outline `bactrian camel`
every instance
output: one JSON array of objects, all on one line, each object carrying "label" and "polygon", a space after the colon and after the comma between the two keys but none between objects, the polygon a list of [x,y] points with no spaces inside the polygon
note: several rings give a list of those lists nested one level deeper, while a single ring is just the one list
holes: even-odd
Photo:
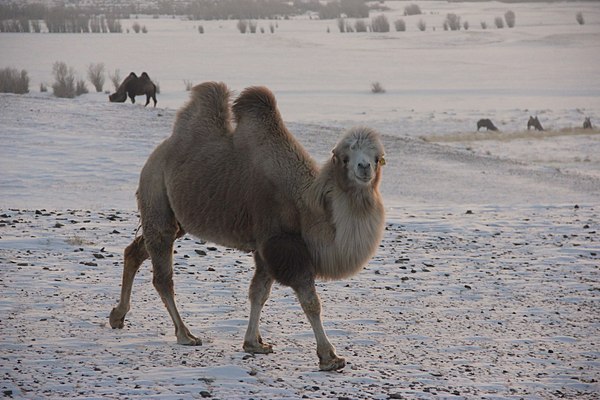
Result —
[{"label": "bactrian camel", "polygon": [[293,289],[314,331],[320,370],[336,370],[345,367],[345,359],[338,356],[322,325],[320,300],[315,289],[315,279],[331,280],[345,278],[358,273],[375,253],[381,240],[384,228],[384,209],[379,189],[384,161],[384,150],[378,134],[369,128],[354,128],[345,133],[333,150],[330,159],[320,168],[284,125],[272,93],[264,87],[252,87],[244,90],[231,107],[229,90],[224,84],[211,82],[194,87],[189,101],[178,113],[171,136],[153,151],[142,170],[137,195],[143,233],[126,248],[120,303],[111,312],[110,323],[113,328],[122,328],[129,308],[133,279],[143,261],[150,257],[153,265],[153,283],[174,322],[178,344],[199,345],[202,341],[190,333],[179,314],[174,298],[172,257],[174,240],[187,233],[215,243],[253,253],[256,268],[249,287],[250,315],[242,349],[250,353],[272,353],[272,346],[264,342],[259,331],[259,318],[274,281]]}]

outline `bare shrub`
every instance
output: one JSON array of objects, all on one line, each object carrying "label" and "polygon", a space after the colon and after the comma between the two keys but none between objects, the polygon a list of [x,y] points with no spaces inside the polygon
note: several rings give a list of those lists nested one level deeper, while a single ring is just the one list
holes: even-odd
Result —
[{"label": "bare shrub", "polygon": [[193,87],[194,86],[192,81],[188,80],[184,80],[184,84],[186,92],[187,91],[191,91]]},{"label": "bare shrub", "polygon": [[387,18],[384,14],[381,14],[371,19],[371,23],[372,31],[375,32],[389,32],[390,28],[390,26],[389,22]]},{"label": "bare shrub", "polygon": [[141,27],[143,28],[141,29],[142,33],[146,34],[147,32],[148,34],[148,31],[145,25]]},{"label": "bare shrub", "polygon": [[485,21],[481,21],[481,27],[483,30],[487,29],[487,23]]},{"label": "bare shrub", "polygon": [[204,29],[202,25],[201,24],[198,28],[198,31],[200,34],[204,34]]},{"label": "bare shrub", "polygon": [[451,29],[449,30],[455,31],[460,30],[461,25],[460,22],[460,16],[457,15],[453,13],[449,13],[446,17],[445,24],[445,30]]},{"label": "bare shrub", "polygon": [[514,12],[511,9],[504,14],[504,17],[506,22],[506,26],[509,28],[514,28],[516,20],[516,16]]},{"label": "bare shrub", "polygon": [[577,21],[579,25],[584,25],[585,22],[584,19],[582,12],[577,12],[576,17],[576,21]]},{"label": "bare shrub", "polygon": [[273,34],[275,30],[275,26],[271,23],[269,26],[269,29],[272,34]]},{"label": "bare shrub", "polygon": [[52,85],[54,96],[62,98],[71,98],[75,97],[75,73],[73,68],[68,66],[63,62],[55,62],[53,66],[53,73],[55,80],[54,84]]},{"label": "bare shrub", "polygon": [[246,20],[239,20],[237,24],[237,29],[238,29],[240,33],[244,34],[247,32],[248,28],[248,21]]},{"label": "bare shrub", "polygon": [[495,26],[499,29],[505,28],[504,27],[504,22],[502,18],[500,17],[496,17],[494,20]]},{"label": "bare shrub", "polygon": [[394,22],[394,23],[396,31],[401,32],[402,32],[406,31],[406,24],[404,20],[403,19],[399,19]]},{"label": "bare shrub", "polygon": [[365,21],[361,19],[355,21],[355,26],[354,28],[356,32],[367,32],[368,29]]},{"label": "bare shrub", "polygon": [[426,29],[426,24],[424,20],[422,19],[421,18],[417,24],[418,29],[421,31],[425,31]]},{"label": "bare shrub", "polygon": [[404,15],[407,16],[414,15],[418,15],[422,14],[420,7],[416,4],[409,4],[411,5],[407,5],[404,9]]},{"label": "bare shrub", "polygon": [[464,21],[463,25],[463,29],[466,30],[468,30],[470,26],[468,21]]},{"label": "bare shrub", "polygon": [[116,68],[113,74],[109,73],[109,78],[114,87],[115,91],[117,90],[120,85],[121,81],[120,70]]},{"label": "bare shrub", "polygon": [[47,92],[48,89],[46,84],[43,82],[41,83],[40,84],[40,92],[45,93],[43,92]]},{"label": "bare shrub", "polygon": [[0,71],[0,92],[4,93],[8,93],[23,94],[29,92],[29,79],[27,71],[23,70],[19,71],[13,68],[5,68]]},{"label": "bare shrub", "polygon": [[89,93],[85,81],[86,80],[80,79],[76,81],[75,95],[78,96],[79,96],[83,94]]},{"label": "bare shrub", "polygon": [[380,94],[381,93],[385,93],[385,90],[382,85],[378,82],[373,82],[371,86],[371,89],[372,93]]},{"label": "bare shrub", "polygon": [[105,67],[103,63],[99,63],[97,64],[90,64],[88,68],[88,78],[95,88],[96,92],[102,92],[105,81],[105,77],[104,75],[105,71]]}]

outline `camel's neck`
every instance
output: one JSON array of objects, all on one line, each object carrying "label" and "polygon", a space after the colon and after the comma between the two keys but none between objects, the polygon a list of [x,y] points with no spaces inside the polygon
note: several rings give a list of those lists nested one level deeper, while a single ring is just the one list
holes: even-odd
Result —
[{"label": "camel's neck", "polygon": [[384,225],[384,210],[379,191],[372,187],[359,189],[343,190],[333,184],[333,180],[329,180],[328,184],[323,187],[324,191],[320,194],[327,197],[322,203],[321,213],[316,213],[317,217],[305,236],[313,253],[315,260],[318,276],[324,279],[338,279],[350,276],[360,271],[376,251],[382,237]]}]

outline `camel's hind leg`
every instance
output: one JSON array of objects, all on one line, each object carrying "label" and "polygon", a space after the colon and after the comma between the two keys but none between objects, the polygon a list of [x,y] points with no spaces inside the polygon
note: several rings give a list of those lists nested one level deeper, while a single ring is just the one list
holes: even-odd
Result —
[{"label": "camel's hind leg", "polygon": [[133,283],[135,276],[141,265],[149,256],[146,250],[143,236],[139,236],[124,250],[124,267],[122,280],[121,295],[119,304],[111,311],[109,319],[112,328],[123,328],[125,317],[130,308],[130,301]]},{"label": "camel's hind leg", "polygon": [[245,335],[243,347],[244,351],[251,353],[259,353],[264,354],[273,352],[272,346],[263,342],[259,329],[259,322],[262,309],[269,296],[272,287],[273,279],[269,274],[263,260],[256,252],[254,256],[256,265],[256,270],[250,285],[249,296],[251,308],[248,327]]},{"label": "camel's hind leg", "polygon": [[147,250],[153,263],[153,284],[159,294],[169,313],[174,324],[178,343],[185,345],[201,345],[202,343],[200,339],[192,335],[184,323],[178,311],[175,300],[173,281],[173,270],[172,266],[173,244],[176,238],[182,236],[183,232],[173,218],[172,223],[167,223],[171,227],[160,230],[155,229],[151,226],[144,225],[144,234]]}]

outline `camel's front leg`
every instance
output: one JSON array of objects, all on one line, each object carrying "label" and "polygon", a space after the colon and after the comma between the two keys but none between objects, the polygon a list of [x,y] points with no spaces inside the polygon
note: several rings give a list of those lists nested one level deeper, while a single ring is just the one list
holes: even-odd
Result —
[{"label": "camel's front leg", "polygon": [[319,366],[320,370],[328,371],[341,369],[345,367],[345,359],[341,357],[337,356],[334,346],[330,343],[322,325],[321,314],[321,305],[320,300],[314,285],[314,280],[298,287],[293,287],[296,293],[300,303],[312,327],[317,343],[317,352],[319,359]]},{"label": "camel's front leg", "polygon": [[243,347],[244,351],[251,353],[267,354],[273,352],[272,345],[264,343],[260,334],[259,325],[260,315],[263,307],[269,296],[273,280],[266,270],[263,260],[255,252],[255,259],[256,269],[249,290],[249,297],[251,304],[251,308],[248,327],[245,335]]}]

